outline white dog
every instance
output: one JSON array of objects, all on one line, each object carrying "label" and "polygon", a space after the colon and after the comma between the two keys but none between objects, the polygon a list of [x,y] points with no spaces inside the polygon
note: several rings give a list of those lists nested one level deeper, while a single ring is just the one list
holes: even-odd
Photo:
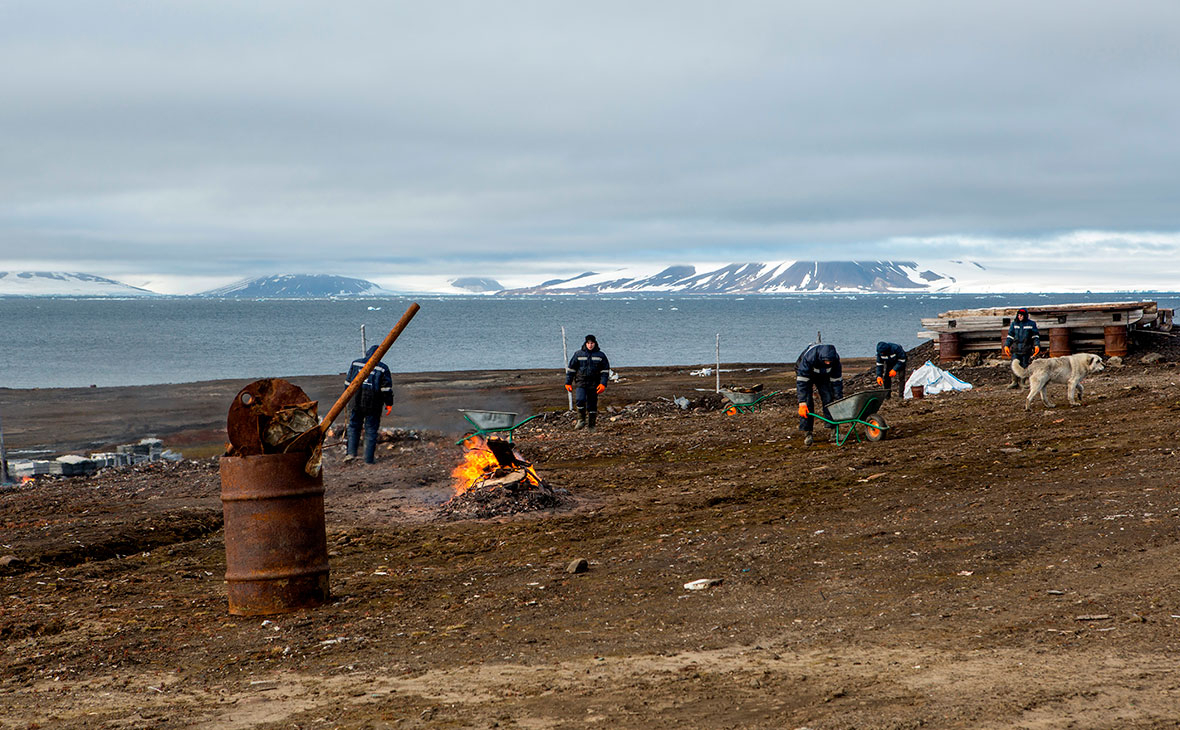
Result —
[{"label": "white dog", "polygon": [[1011,366],[1014,373],[1019,377],[1028,379],[1029,389],[1025,409],[1030,410],[1034,398],[1039,394],[1047,408],[1052,408],[1056,405],[1048,399],[1045,389],[1049,383],[1068,384],[1067,395],[1071,405],[1080,407],[1083,391],[1082,380],[1089,374],[1104,370],[1104,365],[1100,356],[1090,353],[1082,353],[1062,357],[1033,360],[1028,368],[1022,367],[1016,359],[1012,361]]}]

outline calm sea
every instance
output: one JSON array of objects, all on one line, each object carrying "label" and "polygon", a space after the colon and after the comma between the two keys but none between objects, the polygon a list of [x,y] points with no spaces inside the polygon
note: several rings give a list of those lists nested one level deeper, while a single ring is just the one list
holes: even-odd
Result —
[{"label": "calm sea", "polygon": [[478,297],[316,301],[252,301],[175,298],[151,300],[0,299],[0,386],[17,388],[134,385],[218,379],[330,374],[343,371],[362,352],[360,328],[364,323],[369,344],[379,343],[413,300],[422,308],[385,360],[395,372],[563,367],[561,327],[565,326],[571,355],[587,333],[594,333],[615,369],[654,365],[697,365],[713,363],[716,337],[720,333],[722,362],[793,362],[818,331],[846,357],[872,356],[876,341],[889,340],[910,347],[919,344],[920,318],[957,308],[1091,301],[1156,300],[1163,308],[1180,306],[1180,293],[1118,294],[956,295],[897,294],[609,298],[603,297],[501,298]]}]

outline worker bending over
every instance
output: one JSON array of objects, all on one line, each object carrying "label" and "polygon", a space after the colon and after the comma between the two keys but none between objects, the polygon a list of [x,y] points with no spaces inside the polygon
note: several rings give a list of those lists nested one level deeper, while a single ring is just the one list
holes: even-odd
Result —
[{"label": "worker bending over", "polygon": [[876,383],[886,391],[891,391],[892,381],[895,377],[898,381],[898,397],[904,397],[904,390],[906,366],[906,350],[898,344],[883,341],[876,344]]},{"label": "worker bending over", "polygon": [[796,386],[798,403],[799,429],[805,432],[804,445],[809,447],[813,442],[812,434],[814,419],[811,415],[814,405],[812,393],[812,385],[819,393],[824,416],[829,417],[826,406],[832,401],[843,397],[842,369],[839,356],[834,346],[829,344],[812,344],[799,356],[796,366]]}]

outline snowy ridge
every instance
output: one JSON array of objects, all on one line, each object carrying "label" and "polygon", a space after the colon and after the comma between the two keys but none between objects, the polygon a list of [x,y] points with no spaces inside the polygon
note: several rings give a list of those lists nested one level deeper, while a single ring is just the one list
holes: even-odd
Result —
[{"label": "snowy ridge", "polygon": [[0,272],[0,297],[144,297],[157,296],[154,292],[102,277],[83,273],[46,271],[32,271],[30,272]]},{"label": "snowy ridge", "polygon": [[343,276],[320,274],[289,275],[285,274],[246,279],[227,286],[203,292],[197,296],[216,298],[266,298],[287,299],[373,296],[389,296],[394,294],[367,280]]},{"label": "snowy ridge", "polygon": [[932,292],[959,290],[970,281],[974,285],[988,277],[987,268],[975,262],[949,261],[930,266],[911,261],[788,261],[766,263],[733,263],[718,267],[687,265],[670,266],[658,271],[625,268],[606,272],[588,272],[566,279],[551,280],[535,286],[503,291],[504,294],[623,294],[648,293],[725,294],[764,294],[814,292]]}]

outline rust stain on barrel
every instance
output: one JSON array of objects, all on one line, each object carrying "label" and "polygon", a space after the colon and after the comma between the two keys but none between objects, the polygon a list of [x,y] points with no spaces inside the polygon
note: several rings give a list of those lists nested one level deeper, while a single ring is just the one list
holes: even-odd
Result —
[{"label": "rust stain on barrel", "polygon": [[1106,356],[1124,356],[1128,353],[1127,338],[1127,327],[1123,325],[1104,326],[1104,350]]},{"label": "rust stain on barrel", "polygon": [[220,464],[227,564],[226,577],[230,613],[238,615],[263,615],[288,612],[321,605],[329,599],[329,568],[327,554],[322,477],[309,477],[303,469],[307,454],[293,453],[230,457],[222,457]]},{"label": "rust stain on barrel", "polygon": [[961,358],[959,337],[958,333],[947,332],[939,333],[939,359],[943,362],[957,360]]},{"label": "rust stain on barrel", "polygon": [[1051,357],[1058,357],[1071,355],[1072,351],[1070,341],[1070,332],[1068,328],[1052,328],[1050,331],[1050,340],[1049,353]]}]

